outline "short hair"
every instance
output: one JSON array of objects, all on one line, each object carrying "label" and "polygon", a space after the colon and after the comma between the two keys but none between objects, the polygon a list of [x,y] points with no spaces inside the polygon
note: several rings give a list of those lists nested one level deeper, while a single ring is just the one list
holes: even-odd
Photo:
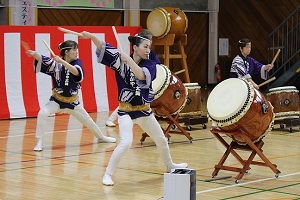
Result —
[{"label": "short hair", "polygon": [[244,39],[240,39],[238,42],[238,47],[240,48],[241,46],[241,48],[245,47],[248,43],[251,43],[250,39],[246,38],[242,38]]}]

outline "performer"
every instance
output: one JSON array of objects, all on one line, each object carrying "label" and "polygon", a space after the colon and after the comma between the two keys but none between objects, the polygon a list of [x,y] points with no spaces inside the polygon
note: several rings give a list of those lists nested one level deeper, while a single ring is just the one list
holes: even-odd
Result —
[{"label": "performer", "polygon": [[35,51],[31,50],[26,51],[27,55],[34,57],[34,61],[35,73],[41,72],[52,77],[53,85],[52,95],[48,103],[41,108],[38,114],[36,132],[37,144],[34,148],[34,151],[43,151],[43,138],[45,130],[47,117],[56,113],[67,113],[72,115],[88,128],[98,139],[98,142],[105,142],[112,143],[117,142],[115,138],[105,136],[80,103],[78,97],[78,90],[81,86],[80,83],[84,77],[84,72],[81,60],[77,58],[78,54],[78,44],[74,41],[66,40],[57,47],[61,50],[60,55],[63,57],[55,56],[52,58],[39,54]]},{"label": "performer", "polygon": [[[118,111],[119,107],[117,107],[108,118],[106,122],[105,121],[106,126],[110,127],[114,127],[117,125],[113,122],[117,119],[118,115]],[[152,41],[153,33],[147,29],[143,29],[137,34],[142,35],[144,35],[148,37],[152,44]],[[148,59],[155,61],[156,64],[161,64],[161,63],[155,52],[152,50],[150,50],[149,57]]]},{"label": "performer", "polygon": [[83,34],[83,38],[91,38],[94,43],[97,47],[96,54],[98,58],[98,62],[115,70],[117,80],[119,100],[120,104],[118,112],[118,119],[120,134],[120,142],[115,149],[111,157],[102,180],[102,183],[109,186],[114,185],[112,178],[117,166],[126,152],[130,149],[133,139],[133,126],[135,122],[151,137],[156,144],[163,161],[167,168],[168,173],[174,168],[183,168],[187,167],[187,163],[174,164],[171,157],[169,147],[166,139],[160,125],[151,110],[150,105],[154,98],[154,92],[152,89],[152,82],[156,76],[156,65],[155,61],[148,59],[150,51],[151,42],[150,38],[145,35],[138,34],[134,36],[129,36],[129,40],[132,44],[133,54],[129,56],[123,52],[119,53],[117,49],[104,41],[101,41],[96,37],[90,33],[85,31],[80,34]]},{"label": "performer", "polygon": [[260,63],[253,58],[248,56],[250,54],[251,50],[251,43],[250,39],[246,38],[245,38],[238,41],[238,46],[240,51],[239,55],[238,55],[233,59],[229,76],[232,78],[244,78],[253,84],[254,88],[259,89],[259,86],[254,82],[252,78],[255,76],[260,75],[261,78],[265,80],[267,79],[267,72],[273,68],[273,65],[270,64],[264,65]]}]

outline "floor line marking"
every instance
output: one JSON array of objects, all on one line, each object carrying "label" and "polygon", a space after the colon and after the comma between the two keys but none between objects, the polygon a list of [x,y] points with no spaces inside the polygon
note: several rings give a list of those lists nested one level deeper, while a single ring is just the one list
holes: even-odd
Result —
[{"label": "floor line marking", "polygon": [[[223,187],[215,188],[207,190],[196,192],[196,194],[200,194],[214,191],[226,189],[228,188],[241,186],[254,183],[261,182],[269,180],[277,179],[278,178],[272,177],[274,178],[258,179],[260,180],[250,181],[248,182],[235,184]],[[283,175],[279,175],[279,176],[278,180],[279,179],[285,177],[296,175],[300,174],[300,172],[297,172],[295,173]]]}]

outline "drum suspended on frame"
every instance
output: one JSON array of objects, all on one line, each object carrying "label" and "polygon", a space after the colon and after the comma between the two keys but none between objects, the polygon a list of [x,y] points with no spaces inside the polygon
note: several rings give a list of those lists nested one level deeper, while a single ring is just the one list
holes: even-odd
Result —
[{"label": "drum suspended on frame", "polygon": [[166,115],[162,109],[164,108],[169,114],[174,115],[180,112],[183,108],[185,106],[187,93],[186,89],[180,79],[174,74],[165,66],[161,64],[156,65],[157,69],[156,78],[152,83],[152,87],[154,91],[155,95],[154,100],[150,105],[155,115],[162,117],[166,117]]},{"label": "drum suspended on frame", "polygon": [[147,29],[151,31],[153,35],[159,38],[163,38],[164,37],[168,34],[175,34],[175,38],[177,38],[181,36],[181,35],[185,33],[188,27],[188,20],[184,12],[179,9],[180,8],[166,7],[159,7],[154,9],[154,10],[150,12],[147,18]]},{"label": "drum suspended on frame", "polygon": [[186,88],[188,92],[187,99],[185,106],[181,111],[179,114],[181,116],[192,116],[201,115],[202,111],[201,110],[201,86],[198,85],[198,83],[184,83],[184,85]]},{"label": "drum suspended on frame", "polygon": [[269,93],[267,93],[267,97],[271,104],[273,105],[274,109],[275,116],[275,120],[279,119],[292,118],[299,118],[300,114],[299,100],[299,96],[298,94],[299,92],[296,87],[292,86],[285,86],[283,87],[278,87],[269,89]]},{"label": "drum suspended on frame", "polygon": [[[270,103],[260,91],[255,89],[251,83],[243,79],[235,78],[229,78],[218,84],[211,92],[207,101],[207,108],[209,116],[221,130],[230,132],[239,131],[242,133],[247,135],[254,143],[258,141],[271,131],[274,121],[273,107]],[[228,135],[238,143],[244,145],[246,144],[242,137],[238,135],[233,136]]]}]

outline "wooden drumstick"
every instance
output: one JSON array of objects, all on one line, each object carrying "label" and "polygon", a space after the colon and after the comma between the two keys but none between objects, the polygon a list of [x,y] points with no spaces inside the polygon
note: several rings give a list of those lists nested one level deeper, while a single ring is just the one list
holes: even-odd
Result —
[{"label": "wooden drumstick", "polygon": [[260,87],[270,82],[275,80],[276,78],[277,77],[273,77],[264,82],[258,85]]},{"label": "wooden drumstick", "polygon": [[21,44],[23,48],[27,51],[28,50],[30,50],[29,44],[27,42],[21,41]]},{"label": "wooden drumstick", "polygon": [[43,42],[46,46],[50,52],[52,56],[55,56],[54,52],[52,50],[48,44],[47,44],[45,40],[43,40]]},{"label": "wooden drumstick", "polygon": [[123,52],[120,41],[119,40],[116,29],[115,30],[115,26],[112,26],[112,27],[114,34],[115,37],[117,42],[118,48],[119,49],[122,54]]},{"label": "wooden drumstick", "polygon": [[80,33],[67,29],[60,27],[58,27],[58,31],[59,30],[63,32],[73,34],[81,37],[84,36]]},{"label": "wooden drumstick", "polygon": [[177,74],[176,75],[184,72],[186,70],[184,69],[179,71],[178,71],[173,74]]},{"label": "wooden drumstick", "polygon": [[271,63],[271,65],[274,65],[274,63],[278,56],[281,50],[282,49],[278,49],[278,50]]}]

